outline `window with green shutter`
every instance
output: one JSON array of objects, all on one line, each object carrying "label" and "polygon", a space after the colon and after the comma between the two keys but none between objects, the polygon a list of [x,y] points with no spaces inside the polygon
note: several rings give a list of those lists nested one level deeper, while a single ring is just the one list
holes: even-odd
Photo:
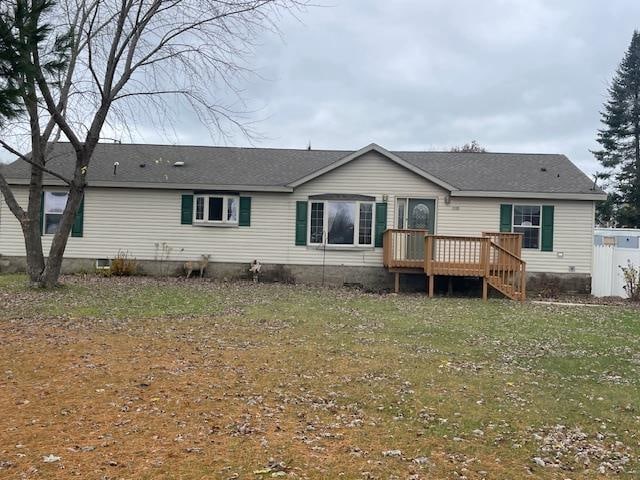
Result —
[{"label": "window with green shutter", "polygon": [[[57,232],[68,200],[68,192],[58,191],[43,191],[41,195],[41,201],[39,218],[41,235],[52,235]],[[77,210],[71,232],[71,237],[83,237],[84,196],[83,197]]]}]

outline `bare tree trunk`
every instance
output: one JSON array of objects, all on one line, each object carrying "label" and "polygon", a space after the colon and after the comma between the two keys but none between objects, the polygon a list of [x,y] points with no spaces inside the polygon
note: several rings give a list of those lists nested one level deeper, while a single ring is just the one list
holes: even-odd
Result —
[{"label": "bare tree trunk", "polygon": [[[43,171],[39,168],[31,168],[29,191],[29,198],[27,212],[21,223],[24,236],[27,262],[27,271],[29,278],[32,283],[38,283],[45,267],[45,264],[41,241],[42,229],[40,214],[42,206],[42,195]],[[31,156],[33,161],[40,165],[44,166],[44,157],[42,149],[38,126],[32,126],[32,136],[31,140],[32,150]],[[37,117],[34,113],[32,117],[32,123],[37,121]]]},{"label": "bare tree trunk", "polygon": [[84,187],[81,189],[74,186],[70,189],[66,206],[56,233],[53,238],[48,258],[43,271],[39,279],[38,284],[45,288],[50,288],[57,285],[60,273],[65,250],[74,222],[76,213],[82,200]]},{"label": "bare tree trunk", "polygon": [[89,152],[85,147],[77,153],[76,164],[80,168],[77,168],[73,180],[69,189],[67,201],[59,226],[53,238],[48,257],[45,267],[39,282],[39,285],[45,288],[50,288],[57,285],[61,270],[65,249],[81,202],[84,195],[84,191],[86,187],[85,166],[88,164],[94,150],[96,141]]}]

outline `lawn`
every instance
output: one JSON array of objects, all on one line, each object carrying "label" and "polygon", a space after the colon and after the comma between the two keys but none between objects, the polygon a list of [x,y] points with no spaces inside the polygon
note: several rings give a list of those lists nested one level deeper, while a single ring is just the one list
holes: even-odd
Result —
[{"label": "lawn", "polygon": [[28,290],[22,276],[0,276],[0,478],[174,479],[234,478],[457,479],[529,479],[638,478],[640,471],[640,311],[623,307],[553,306],[490,300],[439,298],[429,300],[423,295],[382,295],[287,285],[166,280],[66,277],[65,287],[49,292]]}]

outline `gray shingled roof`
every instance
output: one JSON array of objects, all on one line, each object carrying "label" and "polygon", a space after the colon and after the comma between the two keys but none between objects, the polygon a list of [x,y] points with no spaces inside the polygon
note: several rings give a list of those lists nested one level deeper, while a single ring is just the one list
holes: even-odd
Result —
[{"label": "gray shingled roof", "polygon": [[[187,146],[132,144],[98,144],[88,172],[88,184],[159,187],[174,185],[188,185],[194,188],[203,187],[284,187],[342,159],[354,151]],[[593,182],[564,155],[504,153],[403,152],[392,153],[422,171],[461,191],[538,193],[599,194],[599,189],[593,190]],[[64,175],[70,176],[73,163],[72,150],[68,143],[56,144],[47,167]],[[21,161],[0,167],[6,178],[16,181],[28,179],[29,165]],[[113,175],[113,163],[119,162],[117,174]],[[185,166],[177,167],[173,163],[183,161]]]}]

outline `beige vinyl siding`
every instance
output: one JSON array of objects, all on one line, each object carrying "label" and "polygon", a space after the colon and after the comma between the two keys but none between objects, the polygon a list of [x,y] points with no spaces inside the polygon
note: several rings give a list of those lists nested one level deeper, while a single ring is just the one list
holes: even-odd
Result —
[{"label": "beige vinyl siding", "polygon": [[[382,248],[327,248],[325,253],[322,248],[311,246],[295,246],[295,205],[297,200],[307,200],[309,195],[331,193],[374,195],[379,203],[386,194],[388,201],[387,226],[394,227],[396,199],[404,197],[436,199],[436,232],[442,234],[478,234],[485,230],[497,230],[499,226],[499,204],[504,203],[555,204],[555,221],[554,252],[524,251],[529,271],[568,272],[571,265],[580,273],[590,272],[593,217],[593,201],[536,201],[453,197],[447,205],[445,190],[374,152],[370,152],[297,188],[294,193],[240,193],[252,198],[250,227],[197,226],[180,224],[181,194],[192,192],[170,190],[89,188],[85,196],[84,237],[69,239],[66,256],[72,258],[110,258],[122,249],[138,259],[160,259],[163,243],[171,248],[168,260],[184,260],[197,258],[202,254],[210,254],[213,262],[249,262],[254,259],[267,263],[318,265],[325,259],[327,264],[353,266],[380,266],[382,262]],[[24,247],[19,223],[3,204],[0,208],[0,255],[24,256]],[[27,187],[16,188],[19,203],[26,205]],[[51,236],[43,236],[44,248],[48,250]],[[558,251],[564,252],[564,258],[557,257]]]},{"label": "beige vinyl siding", "polygon": [[442,205],[438,214],[438,233],[450,235],[472,234],[477,235],[484,231],[499,231],[500,205],[504,203],[519,205],[554,205],[554,251],[546,252],[530,249],[523,249],[522,257],[527,263],[527,270],[531,272],[570,273],[571,267],[575,267],[575,273],[591,273],[594,215],[594,201],[554,201],[535,199],[467,198],[454,197],[448,205]]}]

